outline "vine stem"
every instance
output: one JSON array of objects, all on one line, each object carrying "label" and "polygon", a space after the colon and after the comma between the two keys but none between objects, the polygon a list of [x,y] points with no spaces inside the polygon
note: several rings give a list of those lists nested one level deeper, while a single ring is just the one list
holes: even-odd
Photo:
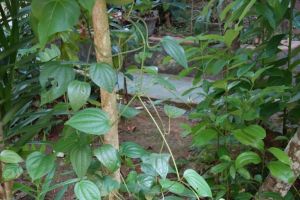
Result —
[{"label": "vine stem", "polygon": [[165,136],[160,127],[151,113],[147,107],[142,100],[139,94],[138,97],[138,98],[146,111],[149,115],[153,122],[157,128],[164,142],[165,143],[168,150],[171,156],[171,158],[173,162],[175,169],[178,180],[179,181],[180,181],[180,177],[178,169],[176,163],[174,156],[170,147],[165,137]]}]

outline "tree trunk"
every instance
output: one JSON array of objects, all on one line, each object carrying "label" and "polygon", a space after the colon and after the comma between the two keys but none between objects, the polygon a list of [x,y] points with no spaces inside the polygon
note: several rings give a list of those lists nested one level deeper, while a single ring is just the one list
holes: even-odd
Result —
[{"label": "tree trunk", "polygon": [[[93,19],[94,37],[94,41],[97,60],[99,62],[104,62],[113,65],[112,56],[111,44],[109,26],[106,3],[105,0],[96,0],[93,10]],[[118,119],[117,100],[117,96],[115,91],[111,93],[101,89],[101,103],[102,109],[108,113],[111,121],[113,123],[111,129],[104,137],[104,144],[111,144],[114,148],[119,149],[118,126]],[[120,181],[120,173],[118,170],[114,175],[115,180]],[[110,195],[109,199],[113,199],[112,195]]]},{"label": "tree trunk", "polygon": [[[297,178],[300,174],[300,129],[299,127],[297,131],[291,140],[289,142],[285,150],[292,162],[292,170]],[[260,189],[260,192],[276,192],[280,194],[283,197],[287,194],[293,184],[289,184],[279,180],[269,175],[265,180],[263,184]]]}]

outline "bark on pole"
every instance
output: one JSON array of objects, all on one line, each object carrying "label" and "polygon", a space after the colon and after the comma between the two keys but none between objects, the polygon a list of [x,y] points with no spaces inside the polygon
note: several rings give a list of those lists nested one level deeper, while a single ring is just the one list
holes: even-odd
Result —
[{"label": "bark on pole", "polygon": [[[292,169],[295,175],[295,177],[299,177],[300,175],[300,129],[299,127],[297,131],[291,140],[289,142],[285,150],[292,162]],[[260,192],[276,192],[280,194],[283,198],[288,192],[293,184],[289,184],[279,180],[274,177],[270,175],[265,179],[265,180],[263,184],[260,189]]]},{"label": "bark on pole", "polygon": [[[113,65],[111,44],[109,27],[109,23],[108,19],[106,1],[104,0],[96,0],[93,10],[92,16],[93,18],[94,42],[97,60],[99,62],[104,62]],[[104,144],[111,144],[114,148],[119,149],[118,126],[118,119],[117,100],[117,96],[115,91],[111,93],[101,89],[101,103],[102,109],[108,113],[111,121],[113,124],[110,131],[104,136]],[[114,175],[115,180],[120,181],[120,173],[118,170]]]}]

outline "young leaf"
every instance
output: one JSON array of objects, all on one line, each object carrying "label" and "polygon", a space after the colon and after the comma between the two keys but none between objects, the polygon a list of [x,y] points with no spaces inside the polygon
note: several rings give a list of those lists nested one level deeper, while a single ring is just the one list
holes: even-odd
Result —
[{"label": "young leaf", "polygon": [[271,161],[267,166],[271,173],[271,175],[285,182],[290,184],[294,182],[295,178],[294,174],[289,165],[287,165],[279,161]]},{"label": "young leaf", "polygon": [[105,134],[110,130],[111,124],[110,126],[110,121],[107,114],[103,111],[101,109],[95,108],[87,108],[77,113],[66,122],[65,124],[70,126],[78,130],[88,134],[101,135]]},{"label": "young leaf", "polygon": [[244,152],[239,155],[236,159],[235,161],[235,165],[236,169],[242,168],[243,167],[251,163],[255,164],[259,164],[261,161],[261,159],[258,154],[255,153],[250,151],[251,152]]},{"label": "young leaf", "polygon": [[70,160],[73,168],[79,178],[81,178],[85,176],[90,165],[92,160],[92,154],[91,149],[89,145],[81,145],[83,146],[78,145],[71,150],[70,155]]},{"label": "young leaf", "polygon": [[74,190],[76,197],[80,200],[101,200],[101,195],[99,190],[97,186],[92,182],[88,180],[83,180],[75,184]]},{"label": "young leaf", "polygon": [[165,37],[164,37],[162,41],[161,40],[162,45],[167,53],[181,65],[185,68],[189,67],[188,66],[186,55],[184,49],[178,44],[174,38],[167,36]]},{"label": "young leaf", "polygon": [[131,142],[125,142],[121,144],[120,149],[120,154],[126,156],[130,158],[140,158],[148,153],[147,152],[142,146],[141,146],[135,143]]},{"label": "young leaf", "polygon": [[39,23],[38,25],[38,29],[39,39],[42,45],[44,45],[47,41],[48,37],[56,33],[65,31],[73,27],[77,22],[79,18],[80,12],[80,8],[76,1],[62,0],[53,0],[51,1],[47,1],[42,8],[36,8],[38,9],[42,9],[41,15],[38,19]]},{"label": "young leaf", "polygon": [[90,76],[93,82],[98,86],[107,91],[111,93],[114,89],[117,81],[117,74],[116,72],[109,64],[105,63],[95,63],[97,64],[92,64],[90,67]]},{"label": "young leaf", "polygon": [[291,161],[289,157],[285,152],[278,148],[272,147],[267,150],[274,155],[277,159],[283,163],[287,164],[287,165],[291,166]]},{"label": "young leaf", "polygon": [[2,177],[4,181],[8,181],[13,180],[19,177],[23,172],[23,171],[22,167],[17,164],[5,164],[2,174]]},{"label": "young leaf", "polygon": [[89,83],[88,83],[75,80],[69,83],[67,93],[69,98],[70,104],[73,110],[76,111],[80,109],[87,101],[90,95],[91,91],[91,87]]},{"label": "young leaf", "polygon": [[177,118],[183,115],[186,111],[183,109],[178,108],[174,106],[166,105],[164,106],[164,110],[168,117],[173,118]]},{"label": "young leaf", "polygon": [[33,181],[38,179],[42,177],[51,171],[54,166],[54,158],[53,156],[44,154],[40,152],[33,152],[27,157],[26,162],[26,167],[29,174],[29,175]]},{"label": "young leaf", "polygon": [[0,161],[6,163],[16,163],[14,164],[18,163],[23,162],[23,160],[18,154],[13,151],[9,150],[3,150],[0,154]]},{"label": "young leaf", "polygon": [[113,172],[114,172],[120,167],[121,163],[118,151],[111,145],[107,144],[105,144],[101,146],[101,147],[94,150],[94,154],[101,163],[108,169]]},{"label": "young leaf", "polygon": [[195,171],[191,169],[187,169],[184,173],[183,176],[189,184],[195,191],[200,197],[212,197],[212,193],[210,188],[209,186],[203,177],[201,176]]}]

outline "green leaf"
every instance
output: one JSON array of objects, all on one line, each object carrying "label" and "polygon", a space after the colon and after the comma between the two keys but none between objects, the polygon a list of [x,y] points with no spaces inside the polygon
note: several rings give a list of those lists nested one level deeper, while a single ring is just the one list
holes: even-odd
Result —
[{"label": "green leaf", "polygon": [[75,80],[69,83],[67,93],[69,98],[70,104],[73,110],[76,111],[80,109],[87,101],[90,95],[91,91],[91,87],[89,83],[88,83]]},{"label": "green leaf", "polygon": [[[41,102],[42,105],[51,102],[64,94],[64,93],[67,89],[68,85],[75,77],[75,73],[72,67],[71,66],[63,65],[57,62],[46,64],[45,65],[41,67],[41,70],[39,80],[42,87]],[[46,89],[51,85],[50,89]]]},{"label": "green leaf", "polygon": [[136,109],[129,106],[123,105],[124,104],[119,104],[118,108],[119,110],[120,115],[123,117],[128,118],[126,119],[132,118],[136,116],[141,113],[140,111]]},{"label": "green leaf", "polygon": [[53,156],[44,154],[40,152],[33,152],[27,157],[26,162],[26,167],[29,174],[29,175],[33,181],[38,179],[42,177],[51,171],[54,166],[54,158]]},{"label": "green leaf", "polygon": [[72,149],[70,153],[70,160],[73,168],[79,178],[81,178],[85,176],[90,165],[92,160],[92,154],[91,149],[89,145],[78,145]]},{"label": "green leaf", "polygon": [[155,181],[155,177],[145,174],[139,174],[137,177],[137,183],[142,190],[146,190],[146,191],[150,189],[153,185]]},{"label": "green leaf", "polygon": [[118,152],[113,146],[108,144],[105,144],[101,146],[101,147],[94,150],[94,154],[101,163],[108,169],[113,172],[114,172],[119,168],[121,164],[120,157]]},{"label": "green leaf", "polygon": [[287,164],[287,165],[291,166],[291,161],[289,157],[285,152],[278,148],[272,147],[267,150],[274,155],[277,159],[283,163]]},{"label": "green leaf", "polygon": [[161,178],[165,179],[169,171],[169,163],[170,155],[168,154],[159,154],[153,153],[147,156],[142,157],[142,160],[144,164],[150,164],[153,168],[161,177]]},{"label": "green leaf", "polygon": [[101,200],[101,195],[99,190],[97,186],[92,182],[88,180],[83,180],[75,184],[74,190],[76,197],[80,200]]},{"label": "green leaf", "polygon": [[78,0],[80,5],[84,8],[89,11],[90,14],[92,14],[92,12],[95,2],[95,0]]},{"label": "green leaf", "polygon": [[105,112],[98,108],[87,108],[77,113],[66,122],[65,124],[70,126],[78,130],[88,134],[101,135],[106,134],[110,129],[111,128],[110,121],[107,114]]},{"label": "green leaf", "polygon": [[235,161],[235,165],[236,169],[242,168],[243,167],[251,163],[254,164],[259,164],[261,161],[261,159],[258,154],[257,154],[253,152],[249,151],[250,152],[244,152],[240,154],[239,155],[236,159]]},{"label": "green leaf", "polygon": [[212,167],[210,170],[213,174],[216,174],[221,173],[230,166],[230,163],[228,162],[226,163],[220,163]]},{"label": "green leaf", "polygon": [[19,177],[20,177],[23,172],[23,171],[22,167],[17,164],[5,164],[4,169],[3,167],[2,177],[4,181],[8,181],[13,180]]},{"label": "green leaf", "polygon": [[267,166],[270,171],[272,176],[277,178],[285,182],[290,184],[294,182],[295,181],[295,177],[294,174],[289,165],[287,165],[279,161],[270,161]]},{"label": "green leaf", "polygon": [[183,47],[178,44],[174,38],[167,36],[163,38],[161,42],[163,47],[168,54],[169,55],[174,59],[181,65],[185,68],[188,68],[188,65],[186,55],[184,50]]},{"label": "green leaf", "polygon": [[141,146],[135,143],[131,142],[125,142],[121,144],[120,149],[120,154],[124,156],[126,156],[130,158],[140,158],[148,153],[147,152],[142,146]]},{"label": "green leaf", "polygon": [[201,176],[195,171],[191,169],[186,169],[183,175],[183,176],[189,184],[195,191],[200,197],[212,197],[212,193],[210,188],[209,186],[203,177]]},{"label": "green leaf", "polygon": [[105,63],[95,63],[97,64],[92,64],[90,67],[90,77],[95,84],[103,89],[111,93],[114,89],[117,81],[117,74],[116,72],[109,64]]},{"label": "green leaf", "polygon": [[231,29],[226,31],[224,37],[224,42],[227,46],[229,48],[231,47],[232,43],[234,40],[235,39],[236,39],[239,34],[241,27],[233,30]]},{"label": "green leaf", "polygon": [[117,191],[120,187],[120,183],[115,180],[114,180],[112,176],[104,176],[103,181],[102,179],[99,183],[98,181],[97,184],[100,189],[101,196],[106,196],[113,191]]},{"label": "green leaf", "polygon": [[125,5],[131,3],[135,2],[133,1],[135,0],[107,0],[105,1],[109,4],[120,6]]},{"label": "green leaf", "polygon": [[238,171],[237,172],[243,177],[248,180],[252,177],[251,176],[248,170],[244,168],[240,168],[236,170]]},{"label": "green leaf", "polygon": [[160,179],[159,182],[162,188],[172,193],[176,194],[180,196],[191,197],[195,197],[195,195],[192,191],[188,189],[182,184],[178,182],[167,180],[169,179]]},{"label": "green leaf", "polygon": [[193,145],[198,146],[202,146],[206,145],[212,140],[216,138],[217,138],[218,134],[218,132],[216,130],[212,129],[205,129],[203,130],[197,131],[194,137],[193,138]]},{"label": "green leaf", "polygon": [[168,117],[173,118],[177,118],[183,115],[186,111],[183,109],[178,108],[174,106],[166,105],[164,105],[164,110]]},{"label": "green leaf", "polygon": [[218,60],[210,62],[209,63],[206,69],[206,71],[207,73],[212,75],[216,75],[222,71],[224,67],[227,63],[227,61],[226,60],[218,59]]},{"label": "green leaf", "polygon": [[23,160],[18,154],[13,151],[9,150],[3,150],[0,154],[0,161],[6,163],[16,163],[14,164],[18,163],[23,162]]},{"label": "green leaf", "polygon": [[[46,3],[41,7],[35,9],[41,9],[40,14],[41,12],[41,16],[37,16],[39,21],[38,28],[39,39],[42,45],[44,45],[47,41],[48,37],[56,33],[66,31],[72,28],[77,22],[79,18],[80,14],[80,8],[76,1],[62,0],[51,0],[51,1],[44,2]],[[34,13],[37,11],[33,11]]]}]

